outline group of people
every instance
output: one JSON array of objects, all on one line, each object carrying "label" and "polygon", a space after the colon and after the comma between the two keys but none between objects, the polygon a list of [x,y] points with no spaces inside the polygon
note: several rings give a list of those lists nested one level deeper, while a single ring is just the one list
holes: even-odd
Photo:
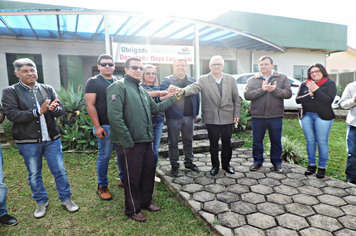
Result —
[{"label": "group of people", "polygon": [[[156,68],[152,65],[144,65],[139,58],[129,58],[124,65],[125,74],[123,79],[117,79],[114,75],[115,63],[111,55],[103,54],[97,59],[97,66],[100,74],[89,79],[85,86],[85,96],[89,115],[94,125],[93,131],[98,140],[97,174],[98,178],[97,193],[101,200],[112,200],[108,185],[108,165],[113,150],[115,149],[119,171],[120,181],[119,186],[124,188],[125,200],[125,215],[136,221],[145,222],[146,218],[140,210],[161,211],[160,207],[152,203],[155,175],[158,159],[158,151],[165,117],[168,131],[169,156],[172,176],[178,176],[180,167],[178,145],[180,133],[182,137],[185,168],[195,172],[200,172],[199,167],[194,164],[193,143],[194,124],[197,120],[200,108],[200,94],[201,92],[202,119],[207,128],[209,141],[212,168],[209,174],[216,175],[220,171],[219,150],[219,138],[222,142],[221,161],[221,168],[229,174],[234,174],[236,170],[229,164],[232,156],[231,137],[234,123],[238,123],[240,115],[240,99],[234,76],[222,72],[226,63],[221,56],[213,56],[208,64],[211,72],[197,79],[187,76],[187,60],[178,57],[173,64],[173,74],[164,78],[159,86]],[[33,217],[40,218],[45,215],[48,204],[48,195],[41,179],[42,155],[46,158],[49,167],[54,177],[61,204],[70,212],[78,211],[79,207],[70,199],[71,193],[68,179],[64,165],[59,131],[54,118],[63,115],[64,109],[52,86],[37,83],[37,72],[35,63],[26,57],[14,61],[15,75],[19,77],[19,82],[3,90],[2,102],[4,115],[13,122],[12,133],[20,154],[24,158],[33,199],[38,203]],[[253,156],[254,162],[250,167],[250,171],[255,171],[262,167],[264,160],[264,152],[263,141],[267,129],[271,144],[270,157],[276,173],[283,173],[281,156],[283,151],[281,141],[284,110],[283,100],[292,97],[291,85],[286,75],[273,70],[273,57],[263,56],[258,61],[260,73],[248,79],[244,95],[245,99],[251,101],[251,110],[253,137]],[[325,68],[319,63],[309,66],[307,80],[300,85],[296,101],[301,104],[300,121],[306,140],[309,166],[304,175],[312,175],[318,169],[316,177],[322,179],[325,175],[326,163],[328,159],[328,136],[335,116],[331,107],[336,93],[335,81],[330,80]],[[356,179],[356,107],[356,82],[347,86],[341,100],[341,107],[351,108],[347,119],[348,127],[347,141],[349,154],[346,172],[348,182],[355,183]],[[0,155],[0,222],[8,226],[17,224],[17,219],[7,214],[6,207],[6,186],[3,182],[2,155]],[[316,143],[319,149],[319,164],[317,168],[316,157]]]}]

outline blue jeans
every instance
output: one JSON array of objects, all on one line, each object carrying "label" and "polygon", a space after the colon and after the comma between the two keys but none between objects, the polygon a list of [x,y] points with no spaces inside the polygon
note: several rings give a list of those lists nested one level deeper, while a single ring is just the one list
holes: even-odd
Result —
[{"label": "blue jeans", "polygon": [[3,166],[3,157],[1,147],[0,150],[0,217],[6,214],[7,214],[6,203],[7,189],[6,184],[4,184]]},{"label": "blue jeans", "polygon": [[38,203],[46,203],[48,200],[47,192],[43,184],[42,175],[41,173],[42,169],[42,156],[44,156],[47,162],[47,164],[54,178],[56,185],[57,192],[59,193],[59,199],[63,202],[69,200],[71,195],[70,186],[64,165],[61,141],[62,140],[58,139],[54,141],[43,141],[42,143],[28,144],[17,144],[18,149],[21,156],[23,156],[24,160],[28,173],[28,178],[32,193],[33,193],[32,198]]},{"label": "blue jeans", "polygon": [[[119,159],[119,153],[115,145],[110,142],[110,125],[103,125],[101,126],[106,132],[108,134],[101,139],[97,138],[98,142],[98,146],[99,152],[97,160],[97,165],[98,185],[101,186],[108,186],[108,179],[107,177],[109,161],[110,161],[113,149],[114,147],[117,155],[117,160],[119,171],[119,175],[120,179],[123,179],[123,172]],[[95,126],[93,129],[93,133],[95,134]]]},{"label": "blue jeans", "polygon": [[252,118],[253,140],[253,153],[254,163],[263,164],[264,160],[263,153],[264,155],[264,149],[263,142],[265,135],[266,130],[268,129],[271,144],[270,155],[271,162],[274,166],[282,164],[281,158],[282,152],[282,147],[281,140],[282,132],[283,118]]},{"label": "blue jeans", "polygon": [[184,166],[188,166],[192,164],[194,159],[192,143],[193,139],[194,123],[194,116],[185,116],[181,119],[166,119],[166,122],[168,130],[168,134],[169,154],[170,162],[172,167],[179,167],[179,152],[178,145],[180,133],[182,133],[183,150],[185,155]]},{"label": "blue jeans", "polygon": [[164,117],[161,117],[157,115],[156,114],[153,118],[152,116],[152,120],[154,131],[154,141],[152,144],[154,159],[155,163],[155,167],[157,167],[158,157],[159,153],[158,151],[162,134],[162,131],[164,123]]},{"label": "blue jeans", "polygon": [[329,134],[334,120],[324,120],[319,117],[317,113],[307,112],[300,121],[302,126],[303,131],[306,139],[306,147],[308,156],[308,160],[309,166],[316,166],[316,144],[318,145],[319,155],[319,168],[325,169],[328,158],[329,147],[328,146],[328,140]]},{"label": "blue jeans", "polygon": [[347,126],[347,131],[346,135],[347,147],[348,156],[345,174],[346,174],[347,179],[354,181],[356,181],[356,127],[348,125]]}]

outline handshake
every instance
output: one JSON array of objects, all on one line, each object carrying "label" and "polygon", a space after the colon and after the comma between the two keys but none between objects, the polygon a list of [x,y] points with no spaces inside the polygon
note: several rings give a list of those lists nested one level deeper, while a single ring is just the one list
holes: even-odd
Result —
[{"label": "handshake", "polygon": [[184,95],[184,91],[183,89],[171,84],[168,89],[168,92],[174,94],[178,100],[179,99],[182,98]]}]

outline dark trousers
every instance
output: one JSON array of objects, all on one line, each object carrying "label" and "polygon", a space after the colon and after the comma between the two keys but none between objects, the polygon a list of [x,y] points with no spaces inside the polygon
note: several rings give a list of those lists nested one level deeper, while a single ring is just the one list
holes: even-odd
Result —
[{"label": "dark trousers", "polygon": [[232,124],[222,125],[218,125],[206,124],[209,139],[210,143],[210,150],[212,166],[214,167],[218,167],[219,169],[219,159],[218,154],[219,148],[219,144],[218,144],[220,136],[221,136],[222,147],[221,156],[222,167],[225,168],[228,166],[231,159],[232,153],[231,141],[232,129]]},{"label": "dark trousers", "polygon": [[271,162],[274,166],[277,165],[281,165],[282,163],[281,157],[282,153],[282,143],[281,145],[282,129],[283,120],[281,116],[280,118],[252,118],[253,142],[253,153],[254,163],[263,164],[264,160],[263,153],[264,155],[264,149],[263,142],[265,135],[266,130],[268,130],[271,144],[270,155]]},{"label": "dark trousers", "polygon": [[154,185],[155,169],[155,165],[152,148],[152,142],[148,143],[136,143],[132,148],[123,149],[121,145],[117,145],[120,157],[120,161],[123,168],[124,176],[123,181],[124,185],[125,203],[125,215],[132,216],[137,214],[141,212],[141,208],[148,208],[151,204]]}]

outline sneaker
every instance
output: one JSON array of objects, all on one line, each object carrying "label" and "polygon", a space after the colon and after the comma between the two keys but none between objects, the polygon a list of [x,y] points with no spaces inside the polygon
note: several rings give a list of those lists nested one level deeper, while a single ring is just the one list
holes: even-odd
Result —
[{"label": "sneaker", "polygon": [[120,188],[124,188],[124,184],[121,179],[119,185]]},{"label": "sneaker", "polygon": [[79,208],[78,205],[77,205],[70,199],[66,201],[61,203],[62,206],[66,208],[66,210],[70,212],[74,212],[78,211]]},{"label": "sneaker", "polygon": [[14,217],[10,215],[6,214],[0,217],[0,223],[4,224],[6,226],[15,226],[18,222],[18,220]]},{"label": "sneaker", "polygon": [[48,202],[44,203],[38,203],[36,209],[34,213],[34,217],[36,218],[40,218],[45,216],[47,207],[48,207]]},{"label": "sneaker", "polygon": [[200,172],[200,170],[195,164],[191,164],[184,167],[187,169],[189,169],[195,172]]},{"label": "sneaker", "polygon": [[108,188],[107,186],[98,186],[97,194],[98,194],[100,199],[105,200],[110,200],[112,199],[112,195],[109,193]]},{"label": "sneaker", "polygon": [[161,179],[159,177],[155,176],[155,182],[161,182]]}]

